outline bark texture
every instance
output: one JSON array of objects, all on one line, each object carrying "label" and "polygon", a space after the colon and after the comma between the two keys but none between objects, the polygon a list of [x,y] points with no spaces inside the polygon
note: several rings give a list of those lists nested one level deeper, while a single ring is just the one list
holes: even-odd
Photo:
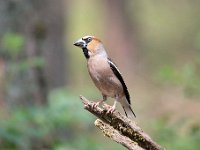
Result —
[{"label": "bark texture", "polygon": [[81,96],[80,97],[81,100],[84,105],[84,108],[99,118],[95,121],[95,125],[108,137],[113,140],[131,150],[145,149],[150,150],[163,150],[163,148],[151,139],[149,135],[144,132],[134,121],[122,115],[118,112],[116,111],[113,113],[107,113],[107,111],[110,107],[110,106],[104,103],[103,105],[103,109],[99,107],[93,107],[94,102],[88,101],[85,97]]}]

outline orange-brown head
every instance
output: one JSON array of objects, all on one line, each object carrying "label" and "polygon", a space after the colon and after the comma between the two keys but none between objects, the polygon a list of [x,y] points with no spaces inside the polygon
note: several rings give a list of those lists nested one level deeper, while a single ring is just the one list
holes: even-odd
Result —
[{"label": "orange-brown head", "polygon": [[87,59],[92,56],[93,56],[102,52],[105,52],[102,42],[97,38],[94,36],[85,36],[75,42],[74,45],[83,49],[84,54]]}]

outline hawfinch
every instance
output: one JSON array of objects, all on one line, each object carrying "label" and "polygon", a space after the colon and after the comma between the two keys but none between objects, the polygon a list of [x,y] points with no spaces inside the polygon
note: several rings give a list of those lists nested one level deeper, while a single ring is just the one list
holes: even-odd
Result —
[{"label": "hawfinch", "polygon": [[97,88],[99,89],[102,94],[103,98],[104,99],[96,103],[92,106],[96,107],[102,103],[102,102],[107,100],[107,96],[115,99],[113,106],[108,110],[109,113],[113,113],[116,107],[117,102],[120,102],[124,110],[127,117],[131,118],[135,117],[135,114],[132,109],[131,106],[130,96],[126,85],[118,68],[117,67],[108,56],[104,47],[104,46],[101,41],[97,38],[93,36],[85,36],[75,42],[74,45],[78,47],[82,48],[85,58],[86,56],[87,62],[87,66],[89,74]]}]

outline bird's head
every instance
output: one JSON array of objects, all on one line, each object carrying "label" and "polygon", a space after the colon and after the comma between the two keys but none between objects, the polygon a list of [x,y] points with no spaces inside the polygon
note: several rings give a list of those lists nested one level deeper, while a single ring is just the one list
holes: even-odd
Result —
[{"label": "bird's head", "polygon": [[74,44],[76,46],[82,48],[83,51],[85,56],[87,59],[97,54],[105,54],[103,53],[107,54],[106,53],[103,46],[102,42],[97,38],[93,36],[85,36],[77,40]]}]

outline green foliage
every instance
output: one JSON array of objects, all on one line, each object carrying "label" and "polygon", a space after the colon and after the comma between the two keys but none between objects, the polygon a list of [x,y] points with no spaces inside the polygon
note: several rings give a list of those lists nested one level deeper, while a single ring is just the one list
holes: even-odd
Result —
[{"label": "green foliage", "polygon": [[183,87],[184,91],[187,96],[199,96],[200,90],[200,71],[199,73],[197,67],[199,64],[198,62],[194,63],[196,62],[192,63],[188,63],[184,65],[180,68],[178,69],[175,67],[168,65],[163,66],[160,70],[158,76],[161,81],[161,82],[168,83],[172,83],[175,85]]},{"label": "green foliage", "polygon": [[[90,136],[85,137],[85,135],[92,132],[91,125],[93,121],[93,116],[83,110],[82,105],[80,101],[78,96],[75,96],[71,93],[65,89],[61,89],[50,92],[49,99],[47,106],[17,107],[10,110],[8,118],[3,119],[4,115],[1,115],[0,130],[0,136],[1,142],[0,149],[29,149],[34,148],[35,145],[39,145],[42,143],[48,143],[51,149],[59,150],[66,149],[81,149],[85,150],[94,148],[97,149],[102,149],[99,147],[95,145],[97,145],[94,139]],[[39,141],[34,143],[33,141]]]},{"label": "green foliage", "polygon": [[176,82],[178,79],[177,73],[176,72],[172,66],[166,65],[164,66],[160,69],[159,76],[163,81],[173,81],[174,83],[174,79]]},{"label": "green foliage", "polygon": [[8,70],[10,74],[15,74],[27,71],[32,67],[35,67],[40,68],[44,67],[45,63],[45,61],[43,57],[33,57],[31,58],[25,59],[17,62],[15,63],[10,63],[9,70]]},{"label": "green foliage", "polygon": [[65,123],[74,125],[75,124],[78,122],[82,123],[82,124],[87,126],[89,121],[90,122],[92,121],[92,117],[88,115],[87,116],[87,112],[83,111],[82,104],[80,101],[78,96],[76,97],[65,89],[60,89],[62,90],[56,90],[51,92],[49,96],[49,103],[48,107],[50,112],[49,113],[51,112],[53,116],[52,115],[52,119],[55,117],[58,122],[63,123],[64,120],[65,122]]},{"label": "green foliage", "polygon": [[[188,120],[183,120],[180,122],[173,125],[169,125],[168,120],[161,118],[163,119],[159,119],[152,124],[152,128],[154,129],[154,136],[156,141],[160,144],[166,149],[180,150],[189,150],[187,149],[195,150],[199,148],[200,146],[199,139],[200,141],[200,122],[194,122],[196,123],[192,126],[194,127],[189,126],[185,127],[186,123],[187,125]],[[183,128],[186,128],[187,132],[182,132]],[[195,128],[195,132],[193,131],[193,127]]]},{"label": "green foliage", "polygon": [[43,144],[48,145],[47,149],[58,150],[78,150],[76,149],[86,150],[91,149],[100,150],[104,147],[108,147],[112,149],[120,150],[121,149],[118,144],[110,145],[103,145],[102,141],[98,143],[98,139],[96,139],[96,130],[94,133],[93,124],[94,120],[93,116],[83,109],[83,106],[78,96],[74,96],[75,94],[66,89],[59,89],[51,92],[48,99],[48,104],[45,106],[19,107],[15,107],[11,109],[9,113],[8,112],[0,115],[1,122],[0,123],[0,138],[1,140],[0,149],[8,149],[12,150],[25,149],[44,149]]},{"label": "green foliage", "polygon": [[6,52],[7,53],[11,56],[14,57],[19,54],[22,50],[22,46],[23,47],[25,43],[25,39],[24,38],[21,34],[9,32],[5,33],[5,34],[2,39],[2,44]]},{"label": "green foliage", "polygon": [[[31,75],[34,74],[29,70],[37,69],[38,72],[38,70],[43,68],[45,64],[45,60],[43,56],[36,56],[28,57],[26,56],[24,46],[26,41],[24,35],[21,33],[11,32],[6,31],[1,39],[0,49],[0,58],[5,66],[5,76],[5,81],[3,87],[6,90],[4,91],[1,89],[0,93],[5,91],[5,99],[12,99],[14,103],[15,101],[17,104],[19,100],[26,99],[25,96],[27,96],[34,92],[33,88],[37,87],[37,84],[33,78],[35,78]],[[27,84],[30,84],[29,88],[27,88]],[[13,97],[13,93],[15,93],[14,95]]]}]

